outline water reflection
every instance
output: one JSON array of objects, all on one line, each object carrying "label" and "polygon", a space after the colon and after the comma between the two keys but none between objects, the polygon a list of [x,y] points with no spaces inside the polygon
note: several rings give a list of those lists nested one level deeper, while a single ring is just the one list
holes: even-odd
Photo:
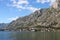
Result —
[{"label": "water reflection", "polygon": [[0,40],[60,40],[60,32],[0,32]]}]

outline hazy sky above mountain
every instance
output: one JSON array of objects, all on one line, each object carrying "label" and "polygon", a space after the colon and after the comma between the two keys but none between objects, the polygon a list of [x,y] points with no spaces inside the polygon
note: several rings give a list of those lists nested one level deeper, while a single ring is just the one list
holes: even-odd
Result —
[{"label": "hazy sky above mountain", "polygon": [[15,20],[19,17],[28,15],[38,9],[43,8],[47,8],[52,5],[52,3],[56,0],[0,0],[0,23],[7,23],[13,21],[11,20]]}]

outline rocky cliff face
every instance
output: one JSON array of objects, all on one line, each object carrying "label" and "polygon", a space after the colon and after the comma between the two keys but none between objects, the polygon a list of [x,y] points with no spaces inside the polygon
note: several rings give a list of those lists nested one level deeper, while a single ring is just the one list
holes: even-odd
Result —
[{"label": "rocky cliff face", "polygon": [[60,9],[60,0],[55,0],[55,2],[53,2],[52,7],[56,9],[58,9],[56,8]]},{"label": "rocky cliff face", "polygon": [[24,27],[34,27],[38,25],[48,27],[60,27],[60,9],[48,8],[44,9],[42,9],[38,10],[33,13],[30,14],[30,15],[23,17],[18,18],[16,21],[12,21],[8,26],[8,29],[16,29]]}]

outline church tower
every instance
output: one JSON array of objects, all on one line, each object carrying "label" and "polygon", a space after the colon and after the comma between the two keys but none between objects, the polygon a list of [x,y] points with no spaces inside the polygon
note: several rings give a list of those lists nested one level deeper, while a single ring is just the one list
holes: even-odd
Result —
[{"label": "church tower", "polygon": [[52,6],[52,7],[56,9],[56,8],[60,8],[60,0],[55,0],[55,1]]}]

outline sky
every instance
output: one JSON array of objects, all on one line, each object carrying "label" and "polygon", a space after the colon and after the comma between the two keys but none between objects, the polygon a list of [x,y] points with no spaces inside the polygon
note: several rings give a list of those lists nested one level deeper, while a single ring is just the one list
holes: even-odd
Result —
[{"label": "sky", "polygon": [[20,17],[28,15],[32,13],[37,10],[38,10],[42,8],[47,8],[51,6],[55,0],[0,0],[0,23],[8,23],[14,20],[15,20]]}]

